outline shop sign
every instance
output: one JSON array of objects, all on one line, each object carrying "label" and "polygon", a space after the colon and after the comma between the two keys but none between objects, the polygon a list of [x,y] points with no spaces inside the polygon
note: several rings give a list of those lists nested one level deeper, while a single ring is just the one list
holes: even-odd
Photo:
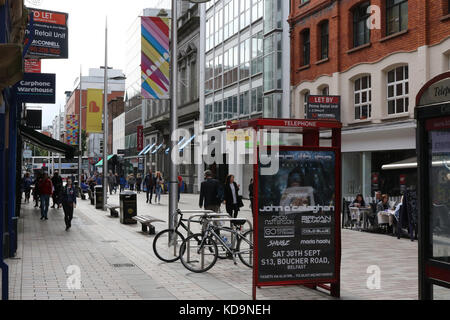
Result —
[{"label": "shop sign", "polygon": [[336,212],[334,204],[335,184],[335,153],[331,151],[323,151],[279,150],[279,172],[274,175],[261,175],[261,167],[265,166],[259,163],[258,188],[258,229],[257,278],[258,283],[321,280],[336,278],[335,218]]},{"label": "shop sign", "polygon": [[144,140],[143,129],[143,125],[138,125],[137,128],[137,151],[142,151],[144,147]]},{"label": "shop sign", "polygon": [[308,95],[308,101],[306,111],[306,119],[317,120],[335,120],[340,121],[340,96],[326,96]]},{"label": "shop sign", "polygon": [[36,130],[42,130],[42,110],[33,110],[28,109],[27,111],[26,109],[26,127]]},{"label": "shop sign", "polygon": [[19,81],[14,87],[19,101],[23,103],[37,103],[54,104],[55,102],[56,74],[34,73],[24,73],[23,80]]}]

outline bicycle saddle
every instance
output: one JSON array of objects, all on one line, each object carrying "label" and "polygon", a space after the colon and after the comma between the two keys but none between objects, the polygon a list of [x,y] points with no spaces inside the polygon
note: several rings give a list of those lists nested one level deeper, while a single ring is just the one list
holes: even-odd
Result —
[{"label": "bicycle saddle", "polygon": [[246,219],[239,219],[235,220],[232,220],[231,222],[233,225],[240,226],[244,225],[247,221]]}]

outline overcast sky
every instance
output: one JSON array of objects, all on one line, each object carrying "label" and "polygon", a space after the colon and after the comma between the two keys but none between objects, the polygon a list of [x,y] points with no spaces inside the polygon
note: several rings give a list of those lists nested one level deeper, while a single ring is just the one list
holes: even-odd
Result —
[{"label": "overcast sky", "polygon": [[25,6],[30,7],[68,13],[69,43],[69,59],[42,59],[42,73],[56,73],[56,105],[42,104],[43,114],[42,125],[46,126],[51,124],[60,109],[64,109],[65,97],[64,92],[74,90],[74,80],[79,76],[80,64],[85,77],[88,73],[88,69],[104,65],[104,48],[105,20],[108,16],[108,66],[125,71],[126,61],[125,43],[127,38],[126,31],[131,24],[142,12],[143,8],[170,8],[171,0],[76,0],[24,0]]}]

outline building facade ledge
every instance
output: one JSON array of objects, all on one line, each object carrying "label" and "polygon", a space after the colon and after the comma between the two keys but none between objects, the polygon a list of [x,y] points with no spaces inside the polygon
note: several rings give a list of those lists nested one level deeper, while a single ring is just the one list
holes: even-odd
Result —
[{"label": "building facade ledge", "polygon": [[381,43],[392,39],[406,34],[408,33],[408,29],[401,31],[385,37],[382,38],[378,41]]},{"label": "building facade ledge", "polygon": [[363,49],[371,47],[371,42],[364,44],[357,47],[355,47],[347,51],[346,53],[349,54],[359,51]]}]

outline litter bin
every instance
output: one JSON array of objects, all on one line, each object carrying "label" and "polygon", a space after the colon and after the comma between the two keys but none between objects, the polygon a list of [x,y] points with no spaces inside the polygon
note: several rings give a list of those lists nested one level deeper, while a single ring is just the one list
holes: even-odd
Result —
[{"label": "litter bin", "polygon": [[95,203],[95,208],[98,209],[103,209],[103,186],[99,185],[97,185],[94,187]]},{"label": "litter bin", "polygon": [[138,222],[135,220],[131,218],[137,215],[137,194],[134,192],[129,191],[125,191],[120,193],[120,223],[125,224],[135,224]]}]

